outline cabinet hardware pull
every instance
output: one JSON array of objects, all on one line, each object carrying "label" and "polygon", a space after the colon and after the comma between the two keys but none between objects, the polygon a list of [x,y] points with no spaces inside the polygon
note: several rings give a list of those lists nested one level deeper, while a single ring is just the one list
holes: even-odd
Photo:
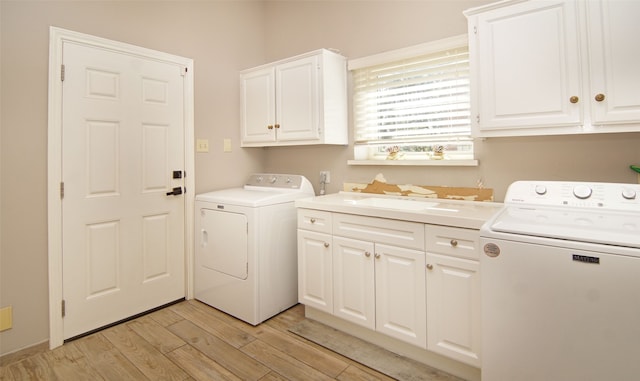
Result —
[{"label": "cabinet hardware pull", "polygon": [[371,253],[369,252],[365,252],[365,257],[370,257],[371,255]]},{"label": "cabinet hardware pull", "polygon": [[605,95],[600,93],[595,96],[595,100],[598,102],[602,102],[605,98]]},{"label": "cabinet hardware pull", "polygon": [[271,129],[272,131],[273,127],[272,125],[268,125],[267,127],[270,131]]},{"label": "cabinet hardware pull", "polygon": [[375,258],[378,259],[379,259],[381,255],[379,253],[375,253]]},{"label": "cabinet hardware pull", "polygon": [[329,243],[325,242],[324,245],[325,248],[328,248],[329,247]]},{"label": "cabinet hardware pull", "polygon": [[426,266],[428,270],[432,270],[433,269],[433,265],[431,264],[427,264]]},{"label": "cabinet hardware pull", "polygon": [[316,221],[316,219],[315,218],[311,218],[310,221],[313,225]]},{"label": "cabinet hardware pull", "polygon": [[454,239],[451,239],[450,244],[452,247],[456,247],[458,245],[458,241]]},{"label": "cabinet hardware pull", "polygon": [[279,124],[275,124],[274,126],[277,130],[278,128],[279,130],[280,126]]},{"label": "cabinet hardware pull", "polygon": [[579,97],[577,96],[571,96],[570,98],[570,102],[574,104],[579,102]]}]

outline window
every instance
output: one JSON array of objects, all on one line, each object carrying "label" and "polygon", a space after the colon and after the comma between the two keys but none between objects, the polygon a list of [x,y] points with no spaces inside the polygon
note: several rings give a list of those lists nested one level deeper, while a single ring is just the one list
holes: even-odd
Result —
[{"label": "window", "polygon": [[468,43],[465,35],[350,61],[349,68],[353,74],[353,95],[356,159],[367,160],[473,160],[473,144],[470,128],[470,104]]}]

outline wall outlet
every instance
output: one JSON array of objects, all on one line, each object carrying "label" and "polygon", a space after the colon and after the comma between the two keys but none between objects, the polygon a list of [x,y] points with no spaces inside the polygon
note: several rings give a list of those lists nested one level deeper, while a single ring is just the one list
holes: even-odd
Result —
[{"label": "wall outlet", "polygon": [[330,182],[330,171],[320,171],[320,182],[322,183],[329,184]]},{"label": "wall outlet", "polygon": [[232,152],[231,143],[231,139],[227,138],[226,137],[223,141],[223,152],[227,153]]},{"label": "wall outlet", "polygon": [[6,306],[8,307],[1,308],[0,311],[0,332],[3,331],[7,330],[12,328],[12,306]]}]

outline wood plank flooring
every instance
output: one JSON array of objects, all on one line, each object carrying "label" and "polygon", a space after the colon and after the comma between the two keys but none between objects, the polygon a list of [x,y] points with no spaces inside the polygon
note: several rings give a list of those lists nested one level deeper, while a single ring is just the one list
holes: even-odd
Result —
[{"label": "wood plank flooring", "polygon": [[388,381],[393,379],[289,332],[288,328],[304,319],[304,306],[298,305],[255,327],[234,318],[195,300],[182,302],[133,320],[73,341],[51,351],[44,351],[26,357],[16,356],[12,359],[3,358],[0,369],[0,380],[59,380],[64,381],[93,380],[244,380],[276,381],[281,380],[379,380]]}]

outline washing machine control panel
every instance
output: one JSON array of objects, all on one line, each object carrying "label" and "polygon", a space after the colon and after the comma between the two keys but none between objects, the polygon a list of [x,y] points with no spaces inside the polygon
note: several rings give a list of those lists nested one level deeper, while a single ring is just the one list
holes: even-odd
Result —
[{"label": "washing machine control panel", "polygon": [[304,177],[300,175],[282,174],[252,174],[249,178],[244,187],[261,187],[272,188],[295,189],[300,189],[303,183]]},{"label": "washing machine control panel", "polygon": [[549,206],[579,208],[594,208],[607,210],[628,211],[640,212],[640,184],[570,182],[556,181],[515,181],[509,188],[505,197],[505,204],[526,204],[542,206]]}]

